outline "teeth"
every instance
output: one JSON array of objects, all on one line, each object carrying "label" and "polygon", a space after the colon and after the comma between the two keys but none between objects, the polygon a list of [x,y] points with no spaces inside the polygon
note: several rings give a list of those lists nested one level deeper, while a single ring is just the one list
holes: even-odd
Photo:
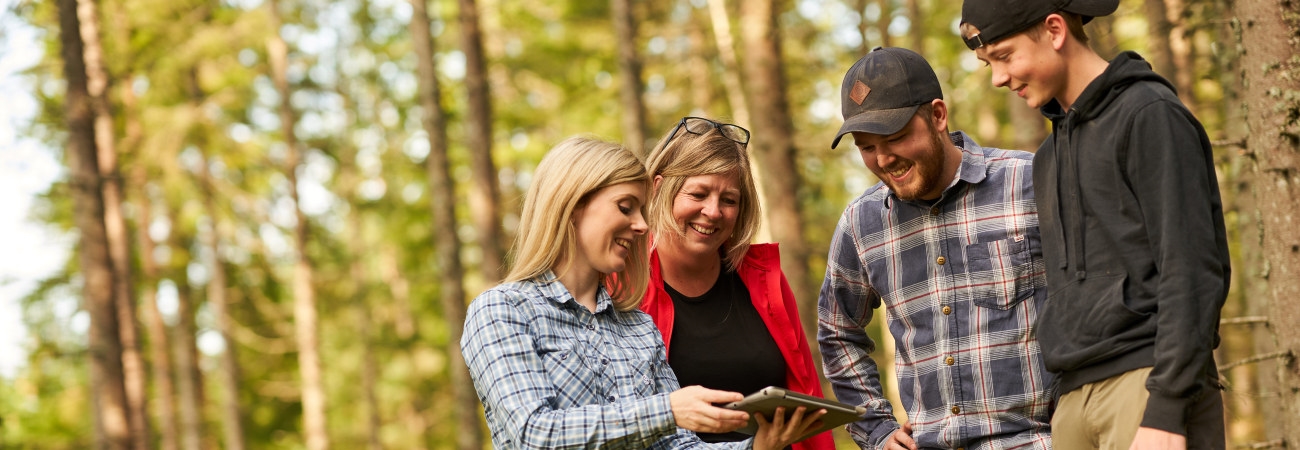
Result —
[{"label": "teeth", "polygon": [[897,169],[889,171],[888,172],[889,174],[895,177],[900,177],[906,173],[908,171],[909,167],[905,167]]},{"label": "teeth", "polygon": [[717,231],[717,228],[706,229],[694,224],[690,224],[690,227],[696,231],[706,235],[710,235]]},{"label": "teeth", "polygon": [[616,238],[615,243],[621,247],[630,249],[631,243],[630,241],[623,239],[617,239]]}]

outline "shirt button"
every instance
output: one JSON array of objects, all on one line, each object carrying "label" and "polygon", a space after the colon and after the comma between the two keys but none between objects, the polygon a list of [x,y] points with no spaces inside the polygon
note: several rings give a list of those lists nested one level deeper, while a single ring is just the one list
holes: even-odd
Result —
[{"label": "shirt button", "polygon": [[588,324],[587,327],[587,329],[592,330],[596,329],[595,328],[594,324]]},{"label": "shirt button", "polygon": [[952,365],[955,363],[955,359],[952,357],[950,356],[944,359],[946,364],[951,366]]},{"label": "shirt button", "polygon": [[609,360],[607,359],[602,359],[601,362],[602,365],[607,365],[609,364]]},{"label": "shirt button", "polygon": [[616,399],[617,398],[613,395],[611,395],[607,397],[609,402],[614,402]]},{"label": "shirt button", "polygon": [[950,315],[953,309],[949,306],[943,306],[941,310],[944,315]]},{"label": "shirt button", "polygon": [[940,211],[940,207],[933,207],[929,210],[930,215],[939,215]]},{"label": "shirt button", "polygon": [[937,264],[942,265],[944,265],[946,261],[946,258],[942,256],[941,256],[936,259]]},{"label": "shirt button", "polygon": [[956,414],[960,413],[960,408],[957,406],[953,406],[951,409],[952,413],[955,414]]}]

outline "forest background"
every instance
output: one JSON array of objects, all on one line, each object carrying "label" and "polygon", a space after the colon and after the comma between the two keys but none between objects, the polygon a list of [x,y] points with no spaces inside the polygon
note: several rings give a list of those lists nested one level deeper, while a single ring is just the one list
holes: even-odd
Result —
[{"label": "forest background", "polygon": [[[587,134],[617,140],[642,153],[685,114],[722,118],[750,128],[766,214],[763,241],[779,241],[807,330],[814,330],[815,304],[830,233],[845,203],[875,182],[850,145],[828,148],[839,123],[838,82],[851,63],[874,46],[903,46],[922,52],[937,70],[952,112],[949,123],[987,146],[1033,150],[1048,132],[1046,121],[1013,95],[989,85],[989,73],[955,35],[961,2],[933,0],[608,0],[222,0],[18,0],[3,11],[8,124],[0,124],[7,223],[23,222],[22,234],[6,236],[0,305],[22,319],[6,318],[4,352],[19,361],[0,374],[0,448],[324,449],[329,448],[475,449],[491,447],[457,347],[466,302],[499,279],[531,172],[548,147],[570,135]],[[1239,448],[1300,448],[1300,313],[1292,306],[1300,291],[1300,191],[1300,3],[1288,0],[1123,0],[1117,13],[1088,24],[1094,47],[1105,57],[1136,49],[1173,83],[1212,138],[1235,268],[1217,355],[1224,383],[1230,445]],[[879,361],[892,361],[892,343],[875,321]],[[17,54],[31,55],[29,65],[11,68]],[[33,268],[53,257],[53,271]],[[842,449],[853,445],[837,432]]]}]

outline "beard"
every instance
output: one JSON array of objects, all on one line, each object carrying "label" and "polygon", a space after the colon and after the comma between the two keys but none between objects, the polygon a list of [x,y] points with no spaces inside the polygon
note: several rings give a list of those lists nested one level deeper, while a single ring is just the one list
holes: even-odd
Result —
[{"label": "beard", "polygon": [[927,120],[926,124],[930,137],[930,148],[922,158],[911,161],[914,172],[911,180],[905,185],[897,185],[887,176],[881,178],[884,182],[899,199],[907,201],[917,200],[929,194],[938,193],[952,180],[943,180],[945,150],[945,141],[949,138],[935,129],[931,121]]}]

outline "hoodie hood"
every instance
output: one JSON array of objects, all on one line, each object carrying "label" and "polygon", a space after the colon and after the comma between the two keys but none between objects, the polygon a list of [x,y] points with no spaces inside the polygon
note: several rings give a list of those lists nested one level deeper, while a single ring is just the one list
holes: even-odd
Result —
[{"label": "hoodie hood", "polygon": [[[1081,123],[1094,118],[1103,111],[1126,89],[1133,84],[1142,81],[1151,81],[1160,83],[1176,93],[1174,86],[1167,80],[1153,71],[1149,63],[1136,53],[1131,51],[1124,51],[1111,60],[1105,71],[1090,83],[1075,101],[1072,108],[1076,113],[1076,120]],[[1067,113],[1054,98],[1040,109],[1042,114],[1053,121],[1063,118]]]}]

